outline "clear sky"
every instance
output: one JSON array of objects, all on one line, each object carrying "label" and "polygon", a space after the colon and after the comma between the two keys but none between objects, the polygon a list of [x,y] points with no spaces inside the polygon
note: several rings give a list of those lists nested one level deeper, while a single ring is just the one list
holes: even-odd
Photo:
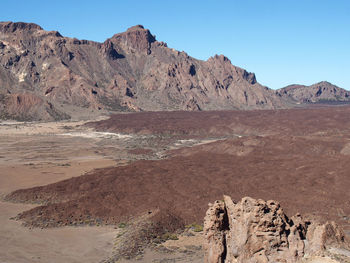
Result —
[{"label": "clear sky", "polygon": [[350,89],[350,0],[216,0],[172,0],[154,0],[86,1],[62,0],[58,1],[20,0],[1,0],[0,13],[0,21],[20,21],[37,23],[47,30],[58,30],[62,35],[101,42],[116,33],[125,31],[129,27],[141,23],[156,36],[157,40],[167,42],[168,46],[187,53],[191,56],[204,60],[215,54],[223,54],[230,58],[232,63],[255,73],[260,83],[274,89],[295,83],[309,85],[323,80],[327,80],[345,89]]}]

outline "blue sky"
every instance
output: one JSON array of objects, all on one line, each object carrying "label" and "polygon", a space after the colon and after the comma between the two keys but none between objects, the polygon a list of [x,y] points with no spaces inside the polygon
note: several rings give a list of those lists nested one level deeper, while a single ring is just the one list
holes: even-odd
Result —
[{"label": "blue sky", "polygon": [[255,73],[260,83],[274,89],[294,83],[310,85],[319,81],[326,80],[346,89],[350,89],[350,0],[255,0],[237,1],[233,0],[171,1],[163,0],[131,1],[76,1],[2,0],[0,12],[0,20],[32,22],[39,24],[46,30],[58,30],[62,35],[101,42],[116,33],[125,31],[128,27],[138,24],[142,24],[156,35],[157,40],[167,42],[169,47],[185,51],[191,56],[204,60],[215,54],[223,54],[230,58],[232,63]]}]

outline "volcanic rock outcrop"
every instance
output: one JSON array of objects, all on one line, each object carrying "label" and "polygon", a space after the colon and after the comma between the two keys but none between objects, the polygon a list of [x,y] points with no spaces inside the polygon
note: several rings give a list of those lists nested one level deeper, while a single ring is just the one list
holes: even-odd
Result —
[{"label": "volcanic rock outcrop", "polygon": [[257,200],[247,197],[243,198],[240,202],[234,203],[229,196],[224,196],[224,200],[211,204],[204,221],[206,258],[206,262],[210,263],[235,262],[242,263],[289,262],[298,262],[305,256],[317,255],[330,246],[341,247],[349,247],[345,240],[345,235],[339,227],[333,222],[329,222],[322,224],[315,221],[304,220],[299,214],[289,219],[285,214],[277,201],[269,201]]},{"label": "volcanic rock outcrop", "polygon": [[[205,61],[195,59],[186,54],[167,47],[166,43],[157,41],[150,31],[139,25],[129,28],[126,32],[114,35],[102,43],[65,37],[56,31],[46,31],[36,24],[24,23],[0,22],[0,118],[8,118],[41,120],[54,119],[61,119],[106,111],[143,111],[249,109],[283,108],[290,106],[289,99],[280,96],[273,91],[257,83],[255,75],[241,68],[232,65],[229,59],[222,55],[216,55]],[[36,98],[31,107],[16,107],[11,105],[13,96]],[[17,112],[11,112],[15,107]]]},{"label": "volcanic rock outcrop", "polygon": [[310,86],[298,85],[290,85],[276,91],[280,96],[294,100],[297,102],[302,103],[328,102],[350,102],[350,92],[337,86],[325,81],[320,82]]}]

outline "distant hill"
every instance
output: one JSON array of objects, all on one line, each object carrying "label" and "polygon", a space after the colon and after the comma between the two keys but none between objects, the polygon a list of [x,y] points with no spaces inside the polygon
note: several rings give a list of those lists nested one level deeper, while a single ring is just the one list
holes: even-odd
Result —
[{"label": "distant hill", "polygon": [[291,103],[284,97],[258,83],[254,74],[232,65],[229,59],[222,55],[216,55],[205,61],[195,59],[182,52],[167,47],[166,43],[157,41],[154,35],[140,25],[129,28],[126,32],[116,34],[102,43],[65,37],[56,31],[45,31],[39,25],[28,23],[0,22],[0,118],[10,118],[24,120],[56,120],[74,117],[79,117],[111,111],[162,111],[185,110],[269,109],[290,107]]},{"label": "distant hill", "polygon": [[293,84],[295,85],[290,85],[281,89],[277,90],[277,94],[279,94],[283,97],[292,99],[300,103],[329,102],[345,102],[350,101],[350,92],[325,81],[320,82],[309,86],[299,85]]}]

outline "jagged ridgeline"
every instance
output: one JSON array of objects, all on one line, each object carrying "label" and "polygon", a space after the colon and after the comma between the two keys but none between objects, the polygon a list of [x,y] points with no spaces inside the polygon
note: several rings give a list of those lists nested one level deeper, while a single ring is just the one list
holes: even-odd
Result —
[{"label": "jagged ridgeline", "polygon": [[244,109],[261,109],[282,108],[290,106],[289,100],[258,83],[254,74],[232,65],[228,57],[216,55],[205,61],[194,59],[185,53],[167,47],[166,43],[157,41],[150,31],[139,25],[130,28],[125,32],[113,36],[102,43],[65,37],[56,31],[45,31],[39,25],[27,23],[0,22],[0,118],[7,118],[41,120],[65,119],[93,112],[116,111],[213,110]]}]

